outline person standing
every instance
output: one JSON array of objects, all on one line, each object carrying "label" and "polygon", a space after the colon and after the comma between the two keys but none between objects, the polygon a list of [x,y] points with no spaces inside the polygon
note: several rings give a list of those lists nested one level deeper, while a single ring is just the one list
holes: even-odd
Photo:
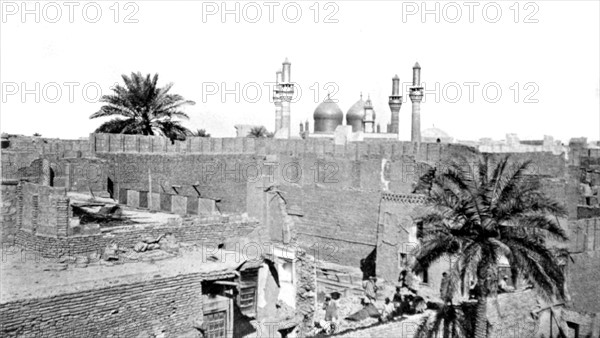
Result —
[{"label": "person standing", "polygon": [[447,298],[453,296],[448,294],[448,289],[450,281],[450,279],[447,273],[443,272],[441,281],[440,286],[440,297],[444,302],[448,299]]},{"label": "person standing", "polygon": [[378,288],[376,284],[376,277],[372,276],[369,279],[363,282],[363,286],[365,290],[365,295],[367,298],[371,303],[375,303],[376,299],[377,291]]}]

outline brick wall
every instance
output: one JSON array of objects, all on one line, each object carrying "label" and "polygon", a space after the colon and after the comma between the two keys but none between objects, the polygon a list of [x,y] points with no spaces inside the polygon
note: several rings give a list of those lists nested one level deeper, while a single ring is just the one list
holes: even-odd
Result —
[{"label": "brick wall", "polygon": [[302,322],[299,328],[300,336],[304,336],[314,325],[314,318],[317,302],[316,294],[317,286],[316,270],[315,259],[304,251],[299,250],[295,253],[298,260],[296,265],[297,269],[296,273],[298,277],[296,295],[296,310],[302,317]]},{"label": "brick wall", "polygon": [[409,195],[393,194],[385,193],[382,197],[379,209],[377,236],[377,257],[376,272],[377,276],[386,280],[394,282],[397,281],[400,273],[399,260],[399,253],[406,254],[407,259],[413,255],[412,250],[417,249],[418,244],[417,233],[417,226],[414,219],[420,216],[423,211],[425,199],[421,195]]},{"label": "brick wall", "polygon": [[188,155],[174,154],[170,155],[124,154],[97,154],[102,158],[109,161],[108,178],[112,183],[115,198],[121,200],[120,192],[124,189],[174,195],[200,197],[209,199],[220,200],[217,205],[220,211],[230,213],[241,213],[246,211],[246,181],[242,176],[242,164],[247,164],[253,160],[247,156],[234,155],[219,157],[208,157],[201,155]]},{"label": "brick wall", "polygon": [[152,336],[161,332],[169,336],[177,336],[194,330],[193,323],[202,320],[203,310],[201,282],[204,278],[202,274],[196,273],[165,278],[155,277],[138,283],[114,285],[93,290],[61,294],[49,297],[19,300],[0,304],[0,336],[5,337],[126,337],[136,337],[141,334]]},{"label": "brick wall", "polygon": [[9,138],[9,146],[5,150],[27,153],[34,153],[38,155],[53,153],[62,155],[71,152],[78,152],[85,156],[90,155],[90,139],[85,139],[71,140],[43,138],[37,137],[18,136]]},{"label": "brick wall", "polygon": [[301,187],[282,186],[283,196],[288,201],[288,205],[296,205],[300,206],[304,216],[297,218],[295,224],[298,237],[298,244],[318,259],[346,265],[359,266],[361,259],[365,258],[375,249],[377,241],[377,221],[378,217],[379,193],[353,190],[327,189],[316,186]]},{"label": "brick wall", "polygon": [[573,309],[589,313],[600,313],[600,294],[598,291],[598,282],[600,279],[600,264],[597,263],[600,261],[600,251],[587,252],[572,254],[573,262],[569,262],[568,268],[567,281],[568,288],[573,305]]},{"label": "brick wall", "polygon": [[[157,238],[161,235],[169,233],[173,234],[179,242],[184,242],[196,244],[209,244],[215,246],[222,243],[226,244],[241,238],[247,238],[260,224],[254,221],[243,221],[233,218],[229,220],[212,217],[199,219],[188,219],[180,223],[174,222],[162,225],[150,226],[121,227],[114,229],[105,229],[102,234],[86,235],[78,235],[67,237],[61,237],[38,234],[34,234],[30,231],[25,229],[18,231],[16,235],[16,243],[17,247],[33,254],[38,254],[42,257],[53,259],[57,259],[64,256],[71,256],[95,253],[101,254],[106,246],[112,243],[117,243],[120,247],[131,248],[138,242],[148,237]],[[17,253],[17,249],[10,252]]]},{"label": "brick wall", "polygon": [[578,253],[592,251],[600,251],[600,218],[590,218],[588,219],[574,220],[569,222],[569,233],[570,243],[569,251],[573,253]]},{"label": "brick wall", "polygon": [[514,293],[509,293],[498,295],[496,304],[492,298],[488,299],[487,306],[487,315],[489,323],[492,325],[491,332],[491,337],[496,338],[510,338],[533,337],[538,332],[539,328],[543,324],[533,320],[530,312],[535,309],[537,304],[537,294],[532,290],[528,290]]},{"label": "brick wall", "polygon": [[17,224],[18,202],[18,197],[20,189],[18,181],[10,180],[3,180],[1,186],[1,197],[0,204],[2,223],[0,230],[0,243],[14,243],[15,236],[18,228]]},{"label": "brick wall", "polygon": [[445,157],[452,157],[459,153],[467,154],[476,152],[475,148],[454,144],[421,143],[420,148],[416,143],[384,140],[371,140],[367,142],[353,142],[342,145],[335,145],[333,139],[312,139],[300,140],[237,138],[215,138],[189,137],[184,141],[175,141],[173,145],[169,140],[161,137],[117,134],[90,134],[90,145],[93,152],[100,153],[156,153],[160,154],[171,153],[216,154],[250,154],[255,155],[278,154],[294,154],[302,157],[306,155],[331,155],[337,157],[357,160],[363,158],[380,158],[384,157],[397,158],[404,155],[414,156],[421,161],[435,162]]},{"label": "brick wall", "polygon": [[20,222],[17,227],[38,234],[56,236],[66,236],[69,222],[69,209],[68,205],[69,201],[64,188],[57,188],[49,187],[27,182],[21,182],[20,211]]}]

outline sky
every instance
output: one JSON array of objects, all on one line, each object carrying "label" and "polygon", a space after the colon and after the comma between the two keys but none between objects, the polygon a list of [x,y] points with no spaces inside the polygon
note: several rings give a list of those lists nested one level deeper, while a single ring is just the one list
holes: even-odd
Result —
[{"label": "sky", "polygon": [[[23,9],[21,2],[1,1],[0,46],[0,131],[28,135],[38,132],[45,137],[74,138],[85,137],[107,119],[88,119],[101,107],[100,94],[109,94],[112,85],[121,82],[121,75],[136,72],[159,74],[159,85],[174,84],[171,91],[197,103],[184,109],[191,118],[183,124],[192,129],[206,129],[213,137],[235,137],[235,124],[263,125],[270,130],[274,130],[275,108],[271,100],[274,75],[286,57],[291,61],[291,78],[298,94],[291,106],[292,134],[297,135],[299,123],[308,120],[312,129],[314,108],[330,93],[345,113],[362,94],[371,98],[382,131],[391,118],[387,98],[391,93],[392,78],[396,73],[404,84],[411,82],[412,66],[419,61],[426,95],[421,107],[421,128],[425,129],[436,126],[458,140],[503,139],[507,133],[517,133],[521,139],[541,139],[546,134],[567,142],[572,137],[600,138],[600,1],[498,1],[494,2],[402,1],[350,1],[238,2],[164,1],[28,2]],[[411,106],[406,86],[403,90],[404,102],[400,112],[400,138],[410,140]]]}]

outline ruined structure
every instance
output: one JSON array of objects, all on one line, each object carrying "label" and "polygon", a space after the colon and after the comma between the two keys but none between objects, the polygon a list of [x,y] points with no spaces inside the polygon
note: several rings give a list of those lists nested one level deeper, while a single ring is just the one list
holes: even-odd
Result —
[{"label": "ruined structure", "polygon": [[[428,168],[460,156],[473,160],[479,153],[476,149],[458,144],[390,141],[380,138],[342,143],[325,137],[292,140],[237,138],[190,138],[172,143],[160,137],[92,133],[88,139],[75,141],[12,137],[2,152],[2,238],[9,269],[3,271],[3,289],[0,310],[4,336],[46,334],[59,335],[72,330],[118,330],[128,336],[143,332],[198,335],[209,326],[238,337],[254,332],[308,332],[313,324],[317,294],[333,290],[347,290],[349,294],[361,293],[360,280],[371,275],[394,283],[400,271],[410,265],[411,253],[418,244],[418,218],[424,207],[423,197],[412,193],[418,178]],[[600,230],[596,179],[598,152],[573,141],[568,156],[542,152],[512,154],[516,160],[531,159],[546,191],[569,207],[569,218],[561,222],[570,235],[569,249],[574,261],[565,261],[571,303],[558,306],[575,332],[598,334],[599,303],[594,287],[597,279]],[[447,262],[439,262],[419,277],[422,284],[436,290]],[[98,216],[118,206],[121,215]],[[362,270],[362,277],[350,272],[342,273],[343,267]],[[166,236],[176,239],[179,249],[170,248]],[[158,243],[159,250],[136,251]],[[38,287],[25,279],[44,281]],[[155,304],[155,294],[161,294],[160,304]],[[248,331],[234,335],[237,327]]]}]

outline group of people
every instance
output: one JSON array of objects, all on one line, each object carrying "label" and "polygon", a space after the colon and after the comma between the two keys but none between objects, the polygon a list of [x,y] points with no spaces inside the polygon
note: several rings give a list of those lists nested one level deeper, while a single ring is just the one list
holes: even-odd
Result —
[{"label": "group of people", "polygon": [[[361,300],[362,309],[344,318],[350,321],[360,321],[367,318],[376,318],[381,322],[392,320],[397,317],[407,314],[422,313],[427,307],[425,300],[417,294],[410,280],[411,278],[406,271],[402,272],[395,294],[391,297],[386,297],[383,304],[377,304],[377,297],[379,289],[376,277],[372,276],[363,281],[364,296]],[[335,292],[325,296],[323,307],[325,311],[324,319],[316,323],[316,325],[322,333],[331,334],[335,332],[339,326],[339,313],[337,300],[341,294]]]}]

